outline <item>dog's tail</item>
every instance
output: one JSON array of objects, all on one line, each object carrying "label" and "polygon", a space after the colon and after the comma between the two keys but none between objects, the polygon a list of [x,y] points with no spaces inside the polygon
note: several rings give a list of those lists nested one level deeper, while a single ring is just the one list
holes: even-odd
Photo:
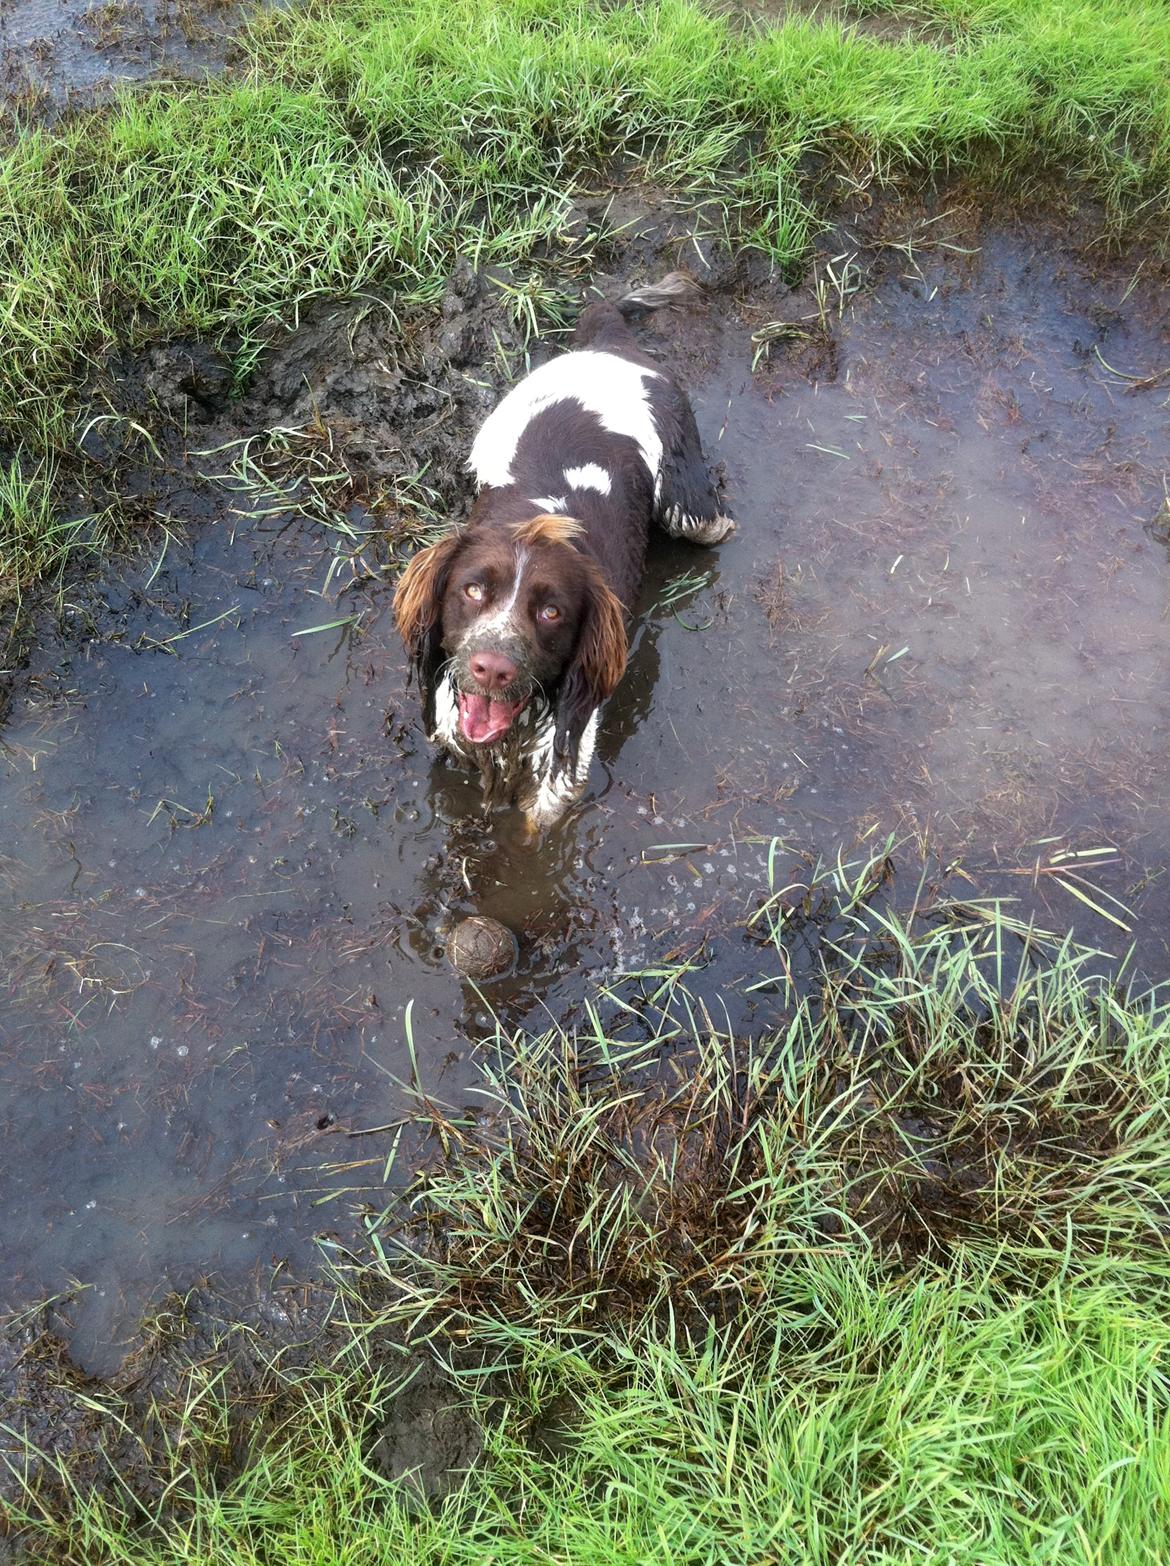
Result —
[{"label": "dog's tail", "polygon": [[616,301],[616,308],[627,318],[642,312],[654,311],[670,305],[690,303],[703,296],[703,285],[688,273],[677,271],[667,275],[657,282],[635,289]]}]

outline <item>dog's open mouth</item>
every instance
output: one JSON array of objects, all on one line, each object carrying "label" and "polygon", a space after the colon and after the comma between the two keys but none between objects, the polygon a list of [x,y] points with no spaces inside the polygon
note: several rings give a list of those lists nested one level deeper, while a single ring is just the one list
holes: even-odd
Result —
[{"label": "dog's open mouth", "polygon": [[462,735],[469,742],[478,745],[490,745],[506,734],[515,719],[526,705],[528,696],[513,702],[493,700],[484,694],[459,692],[459,728]]}]

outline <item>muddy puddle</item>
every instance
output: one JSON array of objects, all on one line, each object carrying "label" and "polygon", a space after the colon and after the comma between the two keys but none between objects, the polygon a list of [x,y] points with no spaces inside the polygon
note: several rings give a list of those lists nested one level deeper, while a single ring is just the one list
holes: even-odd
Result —
[{"label": "muddy puddle", "polygon": [[69,107],[79,107],[106,96],[118,83],[160,77],[168,80],[197,79],[222,68],[233,56],[233,34],[242,23],[247,7],[238,0],[5,0],[0,15],[0,95],[21,119],[54,117]]},{"label": "muddy puddle", "polygon": [[[313,1261],[315,1236],[352,1233],[354,1206],[384,1204],[386,1162],[411,1075],[446,1104],[466,1104],[490,1003],[508,1027],[573,1020],[600,984],[626,972],[691,958],[703,994],[724,994],[737,1027],[766,1027],[779,1003],[752,985],[773,966],[743,926],[763,895],[772,837],[790,845],[777,873],[801,878],[809,855],[898,836],[897,864],[910,892],[924,862],[973,896],[1010,898],[1013,912],[1133,959],[1153,979],[1168,973],[1170,825],[1165,732],[1170,680],[1167,472],[1170,467],[1168,292],[1151,261],[1082,250],[1057,227],[934,208],[840,231],[799,290],[723,277],[706,310],[648,323],[644,340],[681,370],[741,531],[715,553],[656,544],[630,673],[609,708],[587,802],[565,827],[533,850],[509,815],[482,821],[475,785],[431,756],[389,618],[389,586],[368,582],[338,598],[327,530],[304,520],[249,514],[249,498],[223,485],[204,492],[205,522],[109,582],[91,633],[39,652],[2,736],[0,944],[7,955],[1,1060],[4,1304],[82,1284],[70,1312],[79,1360],[98,1370],[115,1364],[148,1300],[207,1273],[227,1282]],[[478,998],[446,966],[442,940],[451,920],[474,911],[504,920],[522,941],[518,972]]]}]

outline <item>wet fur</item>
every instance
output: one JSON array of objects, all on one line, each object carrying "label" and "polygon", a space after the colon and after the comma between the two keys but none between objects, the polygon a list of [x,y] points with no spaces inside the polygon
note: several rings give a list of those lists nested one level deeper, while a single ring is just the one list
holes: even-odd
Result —
[{"label": "wet fur", "polygon": [[[719,512],[690,406],[674,379],[639,349],[625,316],[693,292],[696,285],[676,274],[619,302],[594,302],[581,313],[572,350],[523,379],[485,422],[472,448],[471,462],[482,487],[466,524],[412,558],[395,596],[395,616],[421,686],[427,732],[455,754],[481,767],[487,803],[516,798],[538,827],[552,823],[584,789],[601,705],[619,684],[627,661],[626,619],[640,586],[651,524],[699,542],[717,542],[735,526]],[[532,699],[500,740],[477,746],[466,740],[459,725],[460,690],[469,690],[460,660],[479,623],[495,649],[515,658]],[[574,630],[572,648],[554,669],[539,644],[550,628],[525,619],[521,596],[527,574],[565,606]],[[499,606],[473,614],[462,599],[456,571],[482,571],[488,583],[509,582],[504,625]],[[512,701],[512,690],[493,699]]]}]

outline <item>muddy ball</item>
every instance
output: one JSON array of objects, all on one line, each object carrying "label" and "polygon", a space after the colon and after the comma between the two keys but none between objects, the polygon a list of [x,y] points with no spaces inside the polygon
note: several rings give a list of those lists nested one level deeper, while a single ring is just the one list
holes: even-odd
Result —
[{"label": "muddy ball", "polygon": [[455,969],[469,979],[482,980],[498,977],[512,967],[516,959],[518,947],[516,937],[507,927],[495,919],[479,916],[473,916],[459,922],[448,941],[447,955]]}]

